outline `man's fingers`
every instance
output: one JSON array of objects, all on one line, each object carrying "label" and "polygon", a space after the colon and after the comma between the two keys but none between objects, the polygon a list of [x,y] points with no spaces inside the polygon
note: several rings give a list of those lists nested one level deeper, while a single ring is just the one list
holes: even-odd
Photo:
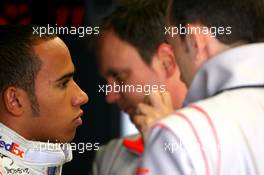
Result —
[{"label": "man's fingers", "polygon": [[163,92],[155,92],[151,93],[148,97],[147,95],[144,101],[146,104],[150,104],[151,105],[155,108],[157,109],[161,109],[164,105],[168,107],[169,108],[173,108],[173,105],[171,96],[169,92],[167,91]]},{"label": "man's fingers", "polygon": [[149,103],[155,110],[155,111],[159,113],[159,117],[164,117],[164,115],[166,115],[172,112],[173,110],[173,104],[171,96],[169,92],[167,91],[163,92],[154,92],[148,96]]},{"label": "man's fingers", "polygon": [[140,115],[135,115],[133,118],[133,123],[134,123],[136,127],[141,133],[145,131],[146,124],[145,117],[147,116],[142,115],[138,114]]},{"label": "man's fingers", "polygon": [[138,114],[142,114],[149,117],[155,118],[157,117],[157,113],[154,107],[148,105],[143,103],[139,103],[137,108],[137,112]]},{"label": "man's fingers", "polygon": [[150,105],[151,105],[155,108],[157,109],[161,109],[161,108],[164,104],[163,105],[163,100],[161,95],[160,92],[156,91],[158,92],[154,92],[149,95],[149,99]]},{"label": "man's fingers", "polygon": [[173,105],[171,96],[169,92],[167,91],[163,92],[161,92],[161,96],[165,106],[167,106],[169,108],[173,109]]},{"label": "man's fingers", "polygon": [[136,112],[137,114],[133,121],[138,129],[139,129],[141,133],[147,132],[147,131],[156,121],[161,119],[165,117],[170,113],[173,111],[173,106],[171,97],[169,93],[170,92],[164,91],[166,92],[154,92],[148,96],[146,97],[149,97],[143,101],[146,103],[139,103],[137,107],[137,111]]}]

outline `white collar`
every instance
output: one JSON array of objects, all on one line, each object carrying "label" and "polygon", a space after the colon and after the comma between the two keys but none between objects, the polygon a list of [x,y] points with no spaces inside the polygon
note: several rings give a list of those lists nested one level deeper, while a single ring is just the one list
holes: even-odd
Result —
[{"label": "white collar", "polygon": [[71,161],[72,157],[72,150],[70,144],[65,144],[62,148],[57,144],[45,142],[31,141],[27,140],[20,135],[9,128],[0,122],[0,151],[13,158],[13,159],[17,159],[29,162],[40,163],[48,163],[54,165],[64,164],[65,163]]},{"label": "white collar", "polygon": [[264,86],[264,43],[257,43],[253,44],[249,44],[234,48],[226,51],[216,56],[210,60],[198,71],[193,80],[189,89],[187,97],[185,101],[185,105],[214,95],[215,94],[226,89],[247,86]]}]

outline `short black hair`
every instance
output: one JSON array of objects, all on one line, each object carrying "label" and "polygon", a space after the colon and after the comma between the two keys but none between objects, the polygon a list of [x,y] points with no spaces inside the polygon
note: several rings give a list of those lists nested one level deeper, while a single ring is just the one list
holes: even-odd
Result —
[{"label": "short black hair", "polygon": [[260,41],[264,42],[264,1],[262,0],[257,0],[253,1],[255,6],[253,7],[256,7],[252,9],[256,12],[256,22],[257,20],[256,25],[255,36],[258,41]]},{"label": "short black hair", "polygon": [[231,31],[232,31],[230,35],[225,34],[223,35],[216,34],[216,38],[223,43],[228,44],[233,44],[239,42],[243,42],[248,43],[254,41],[254,34],[255,22],[254,15],[249,14],[250,1],[255,1],[253,0],[242,0],[243,2],[236,0],[183,0],[173,0],[170,10],[170,21],[176,25],[180,24],[185,26],[190,23],[199,23],[208,27],[231,27]]},{"label": "short black hair", "polygon": [[153,55],[160,44],[166,41],[164,33],[165,21],[165,15],[167,0],[161,0],[156,3],[148,3],[144,0],[120,0],[116,8],[111,14],[104,18],[101,24],[100,28],[103,34],[106,31],[112,31],[122,40],[127,42],[136,48],[145,63],[149,64],[152,60]]},{"label": "short black hair", "polygon": [[38,72],[41,68],[41,61],[35,53],[33,47],[34,46],[39,44],[44,41],[53,39],[57,36],[48,34],[41,36],[33,34],[33,26],[29,25],[28,26],[16,25],[6,25],[4,26],[0,26],[0,92],[2,92],[9,86],[15,86],[21,88],[25,90],[30,99],[33,113],[38,114],[39,110],[38,103],[35,94],[35,80]]}]

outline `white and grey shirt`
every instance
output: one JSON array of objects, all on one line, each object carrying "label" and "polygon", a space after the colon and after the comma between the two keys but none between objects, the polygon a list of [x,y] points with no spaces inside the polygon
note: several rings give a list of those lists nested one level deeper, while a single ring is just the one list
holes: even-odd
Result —
[{"label": "white and grey shirt", "polygon": [[250,44],[228,50],[220,54],[213,58],[201,68],[195,76],[186,99],[186,107],[177,111],[168,117],[157,123],[153,128],[147,142],[142,162],[138,169],[137,174],[162,175],[264,175],[264,109],[264,43]]}]

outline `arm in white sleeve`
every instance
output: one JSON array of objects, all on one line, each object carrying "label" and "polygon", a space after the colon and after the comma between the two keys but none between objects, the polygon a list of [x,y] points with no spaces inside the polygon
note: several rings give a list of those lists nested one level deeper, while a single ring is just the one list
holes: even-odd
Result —
[{"label": "arm in white sleeve", "polygon": [[180,139],[173,133],[169,129],[157,127],[152,130],[149,139],[146,144],[146,147],[142,162],[138,169],[137,174],[164,175],[194,175],[196,174],[188,155],[184,147],[181,143]]}]

